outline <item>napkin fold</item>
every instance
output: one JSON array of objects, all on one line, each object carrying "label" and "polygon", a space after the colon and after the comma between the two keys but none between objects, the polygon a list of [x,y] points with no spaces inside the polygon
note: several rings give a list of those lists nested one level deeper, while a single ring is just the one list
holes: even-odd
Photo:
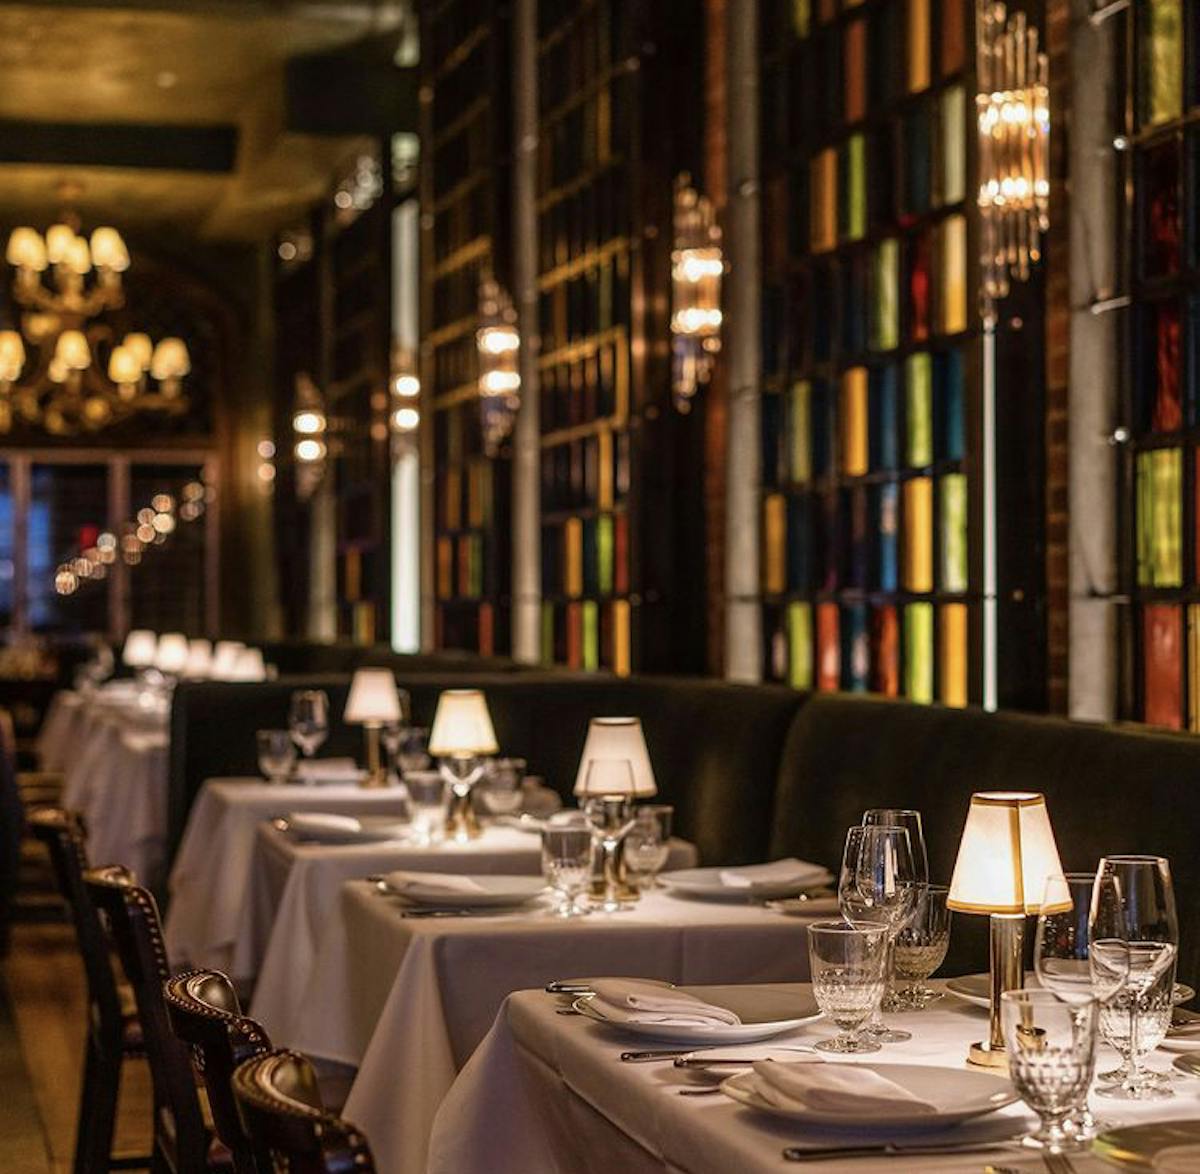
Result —
[{"label": "napkin fold", "polygon": [[920,1098],[887,1077],[860,1065],[828,1063],[770,1061],[753,1064],[754,1088],[761,1097],[780,1108],[812,1111],[824,1114],[843,1114],[849,1117],[904,1115],[931,1115],[937,1112],[936,1106]]},{"label": "napkin fold", "polygon": [[719,875],[721,884],[728,888],[750,888],[756,885],[793,883],[814,883],[825,874],[821,866],[793,858],[787,858],[768,863],[721,870]]},{"label": "napkin fold", "polygon": [[383,878],[387,887],[400,894],[415,889],[423,890],[427,892],[444,892],[450,894],[476,894],[486,892],[486,888],[471,877],[465,875],[433,872],[414,872],[398,870],[385,874]]},{"label": "napkin fold", "polygon": [[292,812],[285,817],[290,830],[301,835],[319,836],[330,833],[342,834],[359,832],[363,829],[360,820],[351,816],[332,813],[310,812]]},{"label": "napkin fold", "polygon": [[322,759],[302,759],[295,764],[295,777],[297,781],[307,783],[327,782],[331,783],[356,782],[362,773],[354,759],[346,757],[333,757]]},{"label": "napkin fold", "polygon": [[593,1003],[603,1016],[614,1021],[672,1026],[735,1026],[741,1023],[740,1017],[731,1010],[713,1005],[677,989],[635,979],[595,979],[592,984],[595,996]]}]

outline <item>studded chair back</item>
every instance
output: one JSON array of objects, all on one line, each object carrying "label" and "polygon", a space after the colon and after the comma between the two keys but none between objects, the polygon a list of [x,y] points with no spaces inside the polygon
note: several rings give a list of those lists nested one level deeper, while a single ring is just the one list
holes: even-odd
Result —
[{"label": "studded chair back", "polygon": [[169,1020],[176,1036],[191,1047],[196,1067],[202,1074],[216,1135],[230,1152],[236,1174],[258,1174],[251,1144],[245,1132],[232,1091],[232,1075],[239,1064],[270,1049],[270,1042],[264,1029],[254,1020],[243,1015],[234,987],[226,975],[216,971],[198,969],[181,973],[168,979],[163,989]]},{"label": "studded chair back", "polygon": [[260,1174],[285,1171],[289,1174],[374,1174],[375,1168],[367,1140],[353,1125],[324,1110],[312,1064],[301,1053],[278,1049],[244,1062],[234,1073],[233,1087],[244,1125],[254,1147]]},{"label": "studded chair back", "polygon": [[151,893],[136,883],[130,871],[116,865],[86,871],[83,878],[88,893],[107,922],[115,946],[136,1001],[153,1088],[155,1169],[181,1174],[199,1174],[209,1169],[208,1154],[210,1139],[204,1122],[188,1047],[171,1032],[162,987],[170,975],[157,905]]}]

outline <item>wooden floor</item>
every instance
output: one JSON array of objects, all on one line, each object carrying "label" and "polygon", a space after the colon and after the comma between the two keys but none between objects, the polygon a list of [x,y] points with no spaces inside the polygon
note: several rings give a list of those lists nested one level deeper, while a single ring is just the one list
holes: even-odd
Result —
[{"label": "wooden floor", "polygon": [[[0,1111],[0,1168],[7,1174],[67,1174],[71,1170],[87,1011],[84,975],[70,927],[60,922],[14,925],[11,952],[0,964],[0,971],[30,1085],[45,1153],[39,1157],[34,1146],[11,1146],[22,1152],[9,1154],[9,1137]],[[147,1153],[150,1145],[151,1101],[148,1073],[140,1060],[126,1065],[115,1150],[118,1154]],[[9,1099],[7,1073],[0,1071],[0,1087]]]}]

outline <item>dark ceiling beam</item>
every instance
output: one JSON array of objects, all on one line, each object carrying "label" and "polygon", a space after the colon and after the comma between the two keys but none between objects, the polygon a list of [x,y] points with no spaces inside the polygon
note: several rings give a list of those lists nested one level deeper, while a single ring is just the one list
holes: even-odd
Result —
[{"label": "dark ceiling beam", "polygon": [[287,62],[285,73],[285,102],[287,127],[290,131],[319,135],[389,135],[400,131],[417,131],[418,81],[416,68],[399,68],[395,63],[396,36],[366,38],[360,44],[328,53],[294,57]]},{"label": "dark ceiling beam", "polygon": [[113,123],[108,124],[31,122],[0,120],[0,163],[97,166],[227,174],[235,171],[238,129],[228,125],[198,126],[185,125]]}]

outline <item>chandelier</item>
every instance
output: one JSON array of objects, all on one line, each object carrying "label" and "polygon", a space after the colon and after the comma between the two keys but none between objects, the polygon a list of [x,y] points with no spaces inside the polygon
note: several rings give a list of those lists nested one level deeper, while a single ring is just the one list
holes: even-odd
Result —
[{"label": "chandelier", "polygon": [[479,314],[481,325],[476,334],[479,365],[478,387],[484,450],[488,456],[496,456],[512,432],[520,402],[521,379],[518,363],[520,339],[516,324],[516,314],[509,296],[493,278],[486,278],[480,286]]},{"label": "chandelier", "polygon": [[31,227],[16,227],[9,236],[5,257],[14,270],[12,296],[20,311],[19,329],[0,329],[0,434],[11,430],[15,416],[57,435],[99,430],[143,410],[180,414],[189,406],[181,383],[192,367],[184,340],[170,336],[154,344],[148,334],[133,331],[120,339],[101,316],[124,306],[122,275],[130,266],[129,250],[114,227],[96,227],[89,238],[81,233],[79,219],[68,212],[43,235]]},{"label": "chandelier", "polygon": [[683,173],[676,179],[674,195],[674,239],[672,257],[672,389],[676,409],[686,414],[699,387],[708,383],[721,342],[721,284],[724,268],[720,231],[711,202],[694,188],[689,174]]}]

